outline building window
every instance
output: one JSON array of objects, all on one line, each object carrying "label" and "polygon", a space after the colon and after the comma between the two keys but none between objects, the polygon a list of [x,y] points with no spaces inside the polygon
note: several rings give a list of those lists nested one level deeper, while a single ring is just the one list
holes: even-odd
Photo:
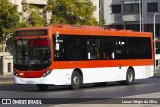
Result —
[{"label": "building window", "polygon": [[135,13],[139,13],[139,3],[133,3],[131,4],[124,4],[124,13],[126,14]]},{"label": "building window", "polygon": [[158,12],[158,3],[156,2],[154,3],[149,3],[147,4],[147,8],[148,12]]},{"label": "building window", "polygon": [[139,25],[138,24],[135,24],[131,25],[126,25],[125,28],[126,29],[128,30],[139,31]]},{"label": "building window", "polygon": [[112,5],[112,13],[121,13],[121,5]]}]

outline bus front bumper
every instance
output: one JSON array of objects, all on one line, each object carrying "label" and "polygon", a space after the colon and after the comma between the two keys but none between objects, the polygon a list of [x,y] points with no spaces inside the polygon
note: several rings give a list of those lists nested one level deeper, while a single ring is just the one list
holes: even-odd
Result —
[{"label": "bus front bumper", "polygon": [[41,84],[56,85],[70,85],[71,83],[71,72],[66,72],[68,71],[60,72],[58,69],[57,71],[55,70],[56,71],[52,72],[48,75],[44,77],[36,78],[22,78],[15,75],[14,76],[14,83],[17,84]]},{"label": "bus front bumper", "polygon": [[22,78],[15,76],[14,77],[14,83],[17,84],[48,84],[52,85],[56,84],[56,81],[52,80],[51,82],[50,79],[46,77],[36,78]]}]

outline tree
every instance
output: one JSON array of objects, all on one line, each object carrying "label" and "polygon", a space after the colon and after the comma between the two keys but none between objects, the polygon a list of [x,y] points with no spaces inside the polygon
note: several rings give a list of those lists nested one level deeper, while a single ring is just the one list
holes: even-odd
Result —
[{"label": "tree", "polygon": [[32,11],[30,15],[29,21],[30,23],[30,25],[35,26],[43,26],[44,25],[44,21],[40,15],[35,11]]},{"label": "tree", "polygon": [[99,22],[99,26],[104,27],[104,26],[106,23],[105,19],[100,18]]},{"label": "tree", "polygon": [[44,26],[45,22],[44,18],[43,20],[41,13],[40,15],[40,9],[36,6],[27,4],[24,6],[26,10],[25,9],[25,13],[26,11],[29,16],[28,19],[28,23],[24,21],[23,21],[22,25],[25,26],[23,25],[34,26]]},{"label": "tree", "polygon": [[16,8],[18,8],[14,5],[10,4],[8,0],[0,0],[0,39],[2,42],[3,36],[3,35],[5,36],[9,33],[15,31],[16,28],[18,23],[19,23],[19,13],[18,13]]},{"label": "tree", "polygon": [[96,7],[94,6],[93,5],[90,1],[84,2],[84,0],[48,0],[48,7],[47,5],[46,9],[52,11],[52,19],[51,23],[58,24],[67,24],[84,25],[98,25],[98,23],[94,17],[93,16],[93,12],[95,11]]}]

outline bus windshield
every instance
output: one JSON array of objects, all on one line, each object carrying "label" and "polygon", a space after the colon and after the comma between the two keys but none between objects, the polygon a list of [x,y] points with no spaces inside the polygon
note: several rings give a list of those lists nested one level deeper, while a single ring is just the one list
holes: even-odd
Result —
[{"label": "bus windshield", "polygon": [[36,38],[38,39],[20,39],[15,41],[14,48],[14,65],[20,65],[27,69],[29,66],[31,70],[32,69],[36,67],[37,68],[39,67],[37,66],[47,65],[51,63],[51,59],[50,46],[50,40],[48,39],[42,39]]}]

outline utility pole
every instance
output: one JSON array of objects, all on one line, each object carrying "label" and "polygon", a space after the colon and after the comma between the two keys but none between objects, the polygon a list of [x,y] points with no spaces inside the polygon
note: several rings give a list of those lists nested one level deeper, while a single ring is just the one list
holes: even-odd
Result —
[{"label": "utility pole", "polygon": [[139,13],[140,19],[139,17],[140,23],[140,32],[142,32],[142,11],[141,4],[141,0],[139,0]]},{"label": "utility pole", "polygon": [[154,31],[153,29],[154,33],[154,57],[155,55],[154,60],[154,72],[156,69],[156,22],[155,24],[156,20],[156,15],[160,15],[159,13],[154,13],[154,21],[153,19],[154,23],[153,21]]}]

